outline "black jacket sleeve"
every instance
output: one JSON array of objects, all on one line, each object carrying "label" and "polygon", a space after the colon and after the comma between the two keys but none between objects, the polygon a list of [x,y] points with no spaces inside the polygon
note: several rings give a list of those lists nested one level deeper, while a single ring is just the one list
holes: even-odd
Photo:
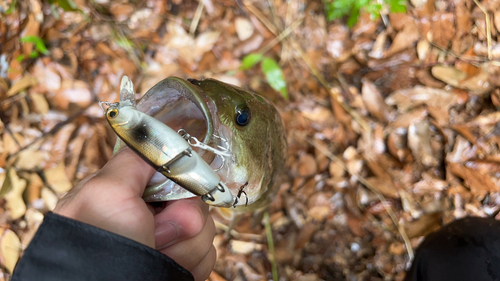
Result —
[{"label": "black jacket sleeve", "polygon": [[45,217],[42,224],[24,253],[13,274],[12,281],[45,280],[139,280],[193,280],[193,276],[169,257],[147,246],[132,240],[87,224],[54,214],[49,212]]}]

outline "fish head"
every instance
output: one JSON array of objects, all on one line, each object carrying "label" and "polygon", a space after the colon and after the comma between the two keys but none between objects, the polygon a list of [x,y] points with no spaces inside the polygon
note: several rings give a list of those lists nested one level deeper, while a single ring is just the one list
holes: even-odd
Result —
[{"label": "fish head", "polygon": [[[196,80],[192,79],[185,80],[177,77],[170,77],[161,81],[147,91],[137,104],[137,109],[156,118],[176,131],[182,130],[190,136],[215,149],[209,150],[192,147],[217,173],[233,195],[241,195],[237,207],[248,211],[270,201],[278,178],[282,171],[284,165],[287,147],[284,127],[280,114],[272,103],[263,97],[238,87],[213,79]],[[194,195],[173,183],[160,174],[152,177],[146,192],[145,201],[164,201],[192,197]]]},{"label": "fish head", "polygon": [[212,114],[214,133],[227,142],[227,148],[231,155],[225,162],[223,167],[218,173],[229,188],[236,195],[240,194],[240,199],[237,205],[241,208],[254,208],[262,202],[268,202],[276,187],[277,179],[281,173],[284,165],[287,146],[284,127],[281,116],[272,102],[259,95],[236,86],[213,79],[205,79],[201,80],[189,79],[188,81],[200,88],[206,97],[207,103]]}]

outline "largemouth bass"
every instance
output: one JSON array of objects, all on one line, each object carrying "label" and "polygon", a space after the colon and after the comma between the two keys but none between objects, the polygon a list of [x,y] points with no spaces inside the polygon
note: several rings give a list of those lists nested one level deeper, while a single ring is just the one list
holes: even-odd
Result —
[{"label": "largemouth bass", "polygon": [[[243,211],[251,211],[266,205],[270,202],[275,194],[278,179],[284,167],[287,148],[285,133],[282,118],[272,103],[263,97],[235,86],[212,79],[195,80],[191,79],[186,80],[176,77],[169,77],[159,82],[148,91],[136,105],[138,110],[147,114],[162,122],[172,129],[181,133],[193,145],[193,149],[210,165],[230,191],[232,195],[240,198],[234,206]],[[197,196],[182,186],[157,173],[152,178],[144,194],[144,199],[149,202],[156,201],[166,201]],[[125,144],[118,139],[115,151]]]}]

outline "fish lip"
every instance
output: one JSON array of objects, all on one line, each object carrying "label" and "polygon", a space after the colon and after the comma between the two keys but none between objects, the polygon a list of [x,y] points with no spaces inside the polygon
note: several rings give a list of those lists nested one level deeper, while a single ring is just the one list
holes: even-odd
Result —
[{"label": "fish lip", "polygon": [[214,128],[214,121],[212,116],[215,116],[215,109],[211,109],[208,104],[208,98],[199,87],[179,77],[171,76],[159,82],[147,91],[137,104],[137,108],[141,111],[146,112],[147,108],[141,108],[150,99],[164,95],[168,95],[168,91],[174,90],[179,94],[187,98],[197,106],[205,119],[207,130],[202,142],[208,144],[213,140]]}]

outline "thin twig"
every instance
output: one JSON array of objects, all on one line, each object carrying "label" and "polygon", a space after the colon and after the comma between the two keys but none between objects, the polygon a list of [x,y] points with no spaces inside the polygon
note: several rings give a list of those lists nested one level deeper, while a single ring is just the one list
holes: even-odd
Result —
[{"label": "thin twig", "polygon": [[488,13],[486,9],[476,0],[474,0],[475,3],[481,10],[485,15],[486,27],[487,46],[488,54],[488,59],[492,60],[492,46],[491,41],[492,41],[491,37],[491,33],[490,18]]},{"label": "thin twig", "polygon": [[287,37],[292,31],[302,23],[303,18],[299,18],[276,37],[263,47],[259,52],[259,53],[263,54],[270,50],[272,48],[277,44]]},{"label": "thin twig", "polygon": [[199,1],[199,3],[196,10],[194,15],[193,20],[191,23],[189,31],[191,37],[194,38],[194,35],[198,25],[200,19],[204,8],[204,4],[203,1]]},{"label": "thin twig", "polygon": [[266,18],[264,14],[263,14],[249,2],[244,2],[245,7],[261,21],[266,27],[272,33],[276,36],[279,34],[279,30]]},{"label": "thin twig", "polygon": [[269,256],[271,264],[273,280],[278,281],[278,275],[276,261],[275,257],[274,244],[270,222],[269,213],[266,211],[264,214],[264,222],[265,226],[268,245],[269,251]]}]

